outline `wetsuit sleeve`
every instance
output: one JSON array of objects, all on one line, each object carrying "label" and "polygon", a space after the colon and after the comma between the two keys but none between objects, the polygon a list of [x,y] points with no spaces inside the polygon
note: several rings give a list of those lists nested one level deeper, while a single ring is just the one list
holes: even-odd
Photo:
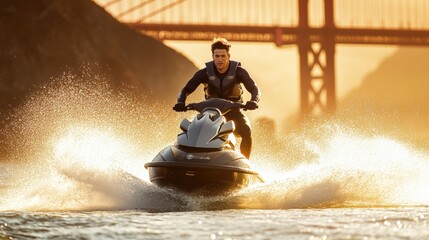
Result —
[{"label": "wetsuit sleeve", "polygon": [[237,70],[237,77],[239,81],[243,84],[248,92],[251,93],[251,101],[259,102],[261,94],[261,92],[255,81],[251,78],[249,74],[244,68],[238,67]]},{"label": "wetsuit sleeve", "polygon": [[199,85],[205,82],[207,82],[207,71],[205,68],[196,72],[193,77],[189,80],[185,86],[181,91],[179,94],[178,98],[178,102],[185,102],[188,95],[194,92]]}]

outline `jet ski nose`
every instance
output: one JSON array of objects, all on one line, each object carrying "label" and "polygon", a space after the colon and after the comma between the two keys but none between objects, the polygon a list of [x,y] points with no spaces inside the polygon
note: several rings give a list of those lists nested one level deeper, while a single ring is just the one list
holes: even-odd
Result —
[{"label": "jet ski nose", "polygon": [[211,120],[214,121],[218,119],[222,115],[219,109],[210,107],[206,107],[199,115],[198,113],[197,119],[200,120],[204,115],[208,115]]}]

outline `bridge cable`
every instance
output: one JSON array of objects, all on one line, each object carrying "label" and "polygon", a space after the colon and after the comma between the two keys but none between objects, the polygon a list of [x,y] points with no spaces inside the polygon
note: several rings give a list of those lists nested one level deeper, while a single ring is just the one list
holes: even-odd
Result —
[{"label": "bridge cable", "polygon": [[156,0],[146,0],[139,4],[125,11],[120,13],[120,14],[117,15],[117,18],[121,18],[126,15],[138,9],[140,9],[146,5]]},{"label": "bridge cable", "polygon": [[169,9],[186,1],[187,0],[178,0],[178,1],[171,3],[165,6],[158,9],[147,15],[142,17],[141,19],[134,23],[137,24],[144,22],[147,19],[159,14]]},{"label": "bridge cable", "polygon": [[107,8],[112,5],[122,0],[113,0],[109,2],[102,6],[103,8]]}]

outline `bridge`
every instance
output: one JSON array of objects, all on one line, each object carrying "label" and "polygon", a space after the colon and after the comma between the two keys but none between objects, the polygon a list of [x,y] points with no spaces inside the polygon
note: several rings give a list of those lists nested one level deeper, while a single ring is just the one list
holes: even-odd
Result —
[{"label": "bridge", "polygon": [[141,32],[161,41],[166,40],[195,40],[211,41],[214,37],[221,36],[233,41],[254,42],[271,42],[278,46],[297,44],[300,58],[300,109],[303,117],[325,113],[334,113],[336,108],[335,69],[335,44],[363,44],[429,46],[429,0],[350,0],[346,1],[336,0],[197,0],[96,0],[102,6],[120,21]]}]

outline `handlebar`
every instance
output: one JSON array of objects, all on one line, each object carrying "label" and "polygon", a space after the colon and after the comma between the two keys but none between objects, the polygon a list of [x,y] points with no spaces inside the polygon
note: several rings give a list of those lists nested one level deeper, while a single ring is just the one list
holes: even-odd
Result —
[{"label": "handlebar", "polygon": [[218,109],[223,113],[229,112],[230,111],[234,109],[240,109],[249,110],[245,108],[246,105],[240,102],[235,102],[223,99],[217,98],[213,98],[197,103],[191,103],[185,106],[186,110],[194,110],[200,112],[202,112],[205,108],[209,107],[213,107]]},{"label": "handlebar", "polygon": [[[191,103],[185,106],[185,107],[187,111],[190,110],[194,110],[200,112],[203,110],[201,106],[196,103]],[[245,108],[245,104],[240,103],[236,103],[238,104],[227,108],[224,108],[226,112],[226,110],[230,110],[239,108],[241,109],[248,110],[246,109]],[[221,112],[223,112],[222,110]]]}]

